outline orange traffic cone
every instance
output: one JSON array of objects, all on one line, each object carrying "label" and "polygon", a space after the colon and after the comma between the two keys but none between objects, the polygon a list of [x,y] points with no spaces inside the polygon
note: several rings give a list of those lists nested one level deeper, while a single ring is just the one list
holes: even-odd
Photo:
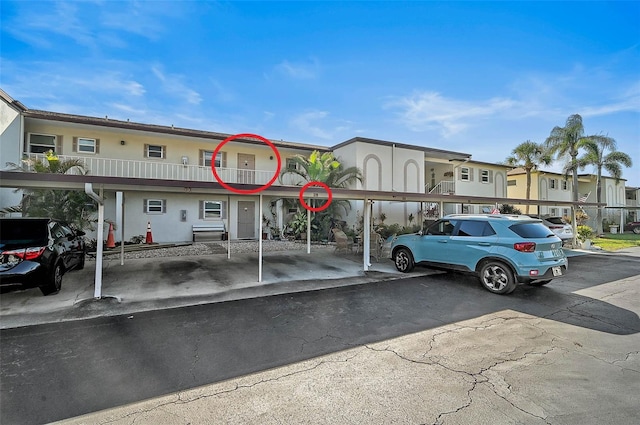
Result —
[{"label": "orange traffic cone", "polygon": [[114,248],[116,247],[115,242],[115,240],[113,230],[113,224],[111,223],[109,223],[109,228],[108,237],[106,243],[106,248],[110,248],[108,249]]},{"label": "orange traffic cone", "polygon": [[145,243],[148,244],[153,244],[153,239],[151,231],[151,226],[149,221],[147,227],[146,239]]}]

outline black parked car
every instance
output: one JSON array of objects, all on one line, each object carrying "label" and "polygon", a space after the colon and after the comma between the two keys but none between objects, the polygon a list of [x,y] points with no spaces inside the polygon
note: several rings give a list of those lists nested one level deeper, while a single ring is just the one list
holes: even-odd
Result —
[{"label": "black parked car", "polygon": [[61,289],[62,277],[65,272],[74,269],[83,269],[85,262],[85,252],[84,231],[75,231],[66,223],[57,220],[45,218],[0,218],[0,285],[5,286],[20,284],[24,287],[39,287],[44,295],[56,293]]}]

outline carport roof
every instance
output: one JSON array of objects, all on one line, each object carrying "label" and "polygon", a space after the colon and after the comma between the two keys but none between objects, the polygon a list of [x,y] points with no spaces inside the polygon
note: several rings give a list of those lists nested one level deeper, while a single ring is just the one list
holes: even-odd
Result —
[{"label": "carport roof", "polygon": [[[0,187],[11,188],[36,189],[53,189],[84,190],[85,183],[90,183],[96,187],[100,187],[108,191],[129,191],[221,194],[235,196],[235,194],[229,191],[216,182],[130,178],[83,175],[47,174],[44,181],[43,174],[23,172],[0,171]],[[411,202],[438,202],[468,204],[505,204],[559,206],[577,205],[591,207],[606,206],[606,203],[581,203],[569,201],[533,200],[493,197],[486,197],[462,195],[426,194],[407,192],[383,191],[369,191],[350,189],[339,189],[335,188],[331,190],[333,199]],[[298,198],[301,188],[293,186],[270,186],[260,193],[271,197]],[[327,194],[323,188],[311,187],[304,192],[305,198],[327,199]],[[260,185],[237,184],[235,188],[244,190],[259,189]]]}]

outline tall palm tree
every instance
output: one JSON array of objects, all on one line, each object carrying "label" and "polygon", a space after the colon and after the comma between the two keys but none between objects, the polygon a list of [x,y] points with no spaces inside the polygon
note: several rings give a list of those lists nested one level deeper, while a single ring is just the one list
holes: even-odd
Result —
[{"label": "tall palm tree", "polygon": [[[510,156],[505,160],[506,164],[515,167],[519,167],[524,169],[526,174],[526,199],[530,200],[531,180],[531,173],[533,170],[537,170],[540,165],[549,165],[552,161],[551,156],[546,150],[543,145],[527,140],[514,148]],[[525,213],[528,214],[530,206],[527,204]]]},{"label": "tall palm tree", "polygon": [[[300,155],[296,155],[292,160],[296,165],[296,167],[288,168],[281,172],[281,178],[288,174],[298,175],[306,182],[316,181],[324,183],[330,188],[344,188],[363,180],[362,173],[357,167],[344,167],[338,158],[334,157],[333,153],[327,152],[320,154],[319,151],[314,151],[307,157]],[[348,213],[351,204],[347,201],[333,201],[328,210],[336,216],[341,217],[340,210],[341,209]]]},{"label": "tall palm tree", "polygon": [[[596,197],[598,203],[602,202],[602,184],[601,180],[603,168],[608,171],[611,176],[617,180],[622,176],[622,166],[627,167],[632,167],[632,161],[630,156],[625,153],[616,150],[617,144],[614,138],[606,136],[591,136],[590,139],[584,146],[586,152],[582,157],[578,159],[578,164],[580,168],[590,165],[595,166],[597,171],[596,188]],[[602,209],[598,206],[597,211],[596,225],[598,234],[603,233],[602,218]]]},{"label": "tall palm tree", "polygon": [[578,167],[579,169],[578,158],[579,150],[586,145],[590,138],[584,136],[584,129],[581,115],[575,114],[569,117],[566,122],[565,127],[554,127],[545,142],[545,147],[551,155],[555,155],[557,159],[565,159],[566,163],[564,168],[566,172],[571,172],[572,176],[572,187],[573,201],[577,202],[579,197],[578,192]]}]

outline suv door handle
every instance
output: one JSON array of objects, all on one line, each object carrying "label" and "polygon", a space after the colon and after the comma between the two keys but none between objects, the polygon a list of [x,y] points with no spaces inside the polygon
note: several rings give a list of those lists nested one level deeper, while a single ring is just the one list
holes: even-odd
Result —
[{"label": "suv door handle", "polygon": [[488,242],[479,242],[478,245],[483,246],[490,246],[492,245]]}]

